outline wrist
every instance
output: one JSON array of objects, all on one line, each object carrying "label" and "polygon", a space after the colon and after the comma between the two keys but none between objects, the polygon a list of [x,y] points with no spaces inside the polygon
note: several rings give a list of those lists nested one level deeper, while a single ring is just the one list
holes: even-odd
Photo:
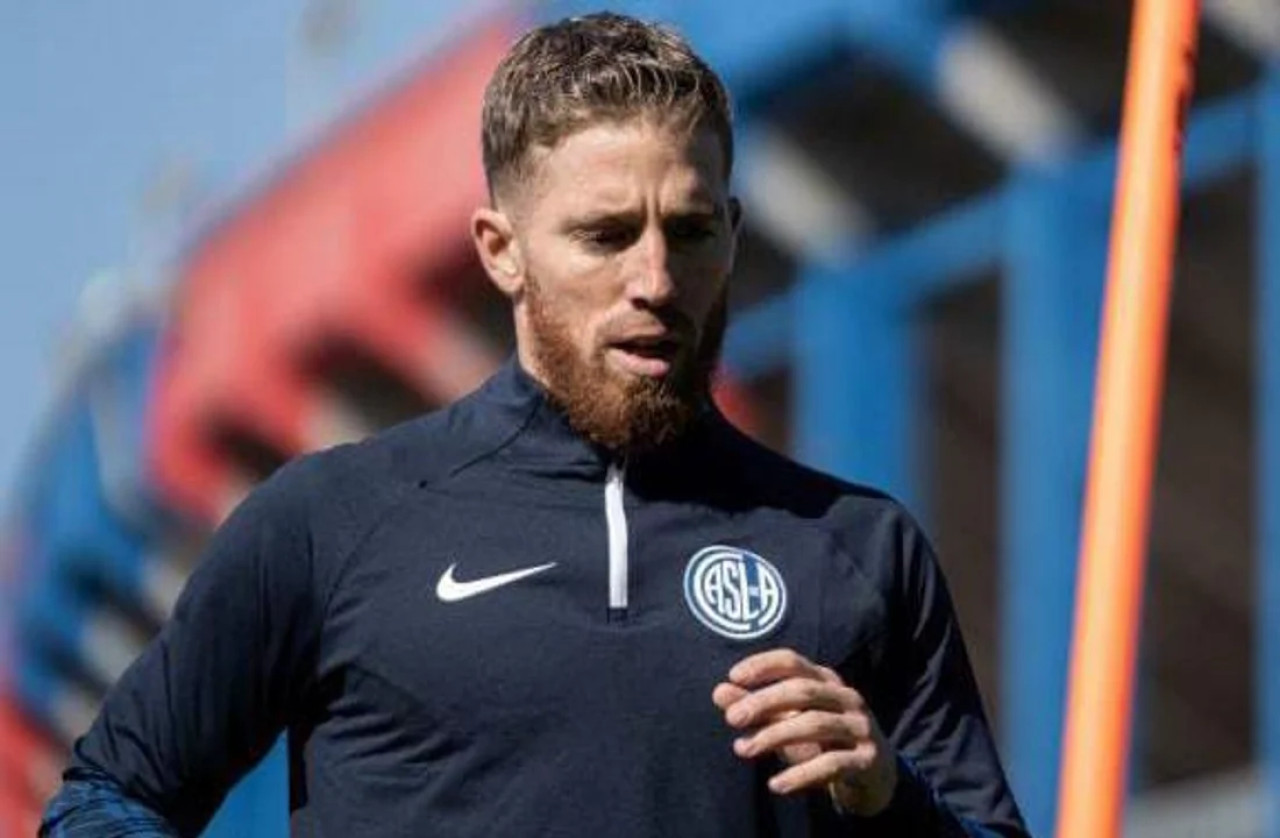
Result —
[{"label": "wrist", "polygon": [[900,758],[895,754],[874,770],[874,776],[856,784],[841,776],[828,783],[827,790],[833,804],[839,814],[867,818],[875,817],[888,810],[897,796],[901,782]]}]

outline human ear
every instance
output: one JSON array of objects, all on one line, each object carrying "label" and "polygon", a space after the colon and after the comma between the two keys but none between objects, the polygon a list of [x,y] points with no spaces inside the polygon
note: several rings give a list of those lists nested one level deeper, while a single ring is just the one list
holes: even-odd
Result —
[{"label": "human ear", "polygon": [[471,219],[471,235],[481,262],[490,279],[505,296],[515,299],[523,288],[524,273],[518,245],[510,219],[503,211],[490,207],[481,207],[474,212]]},{"label": "human ear", "polygon": [[728,210],[731,230],[736,239],[736,237],[741,227],[742,217],[742,208],[740,200],[736,197],[732,196],[728,200]]}]

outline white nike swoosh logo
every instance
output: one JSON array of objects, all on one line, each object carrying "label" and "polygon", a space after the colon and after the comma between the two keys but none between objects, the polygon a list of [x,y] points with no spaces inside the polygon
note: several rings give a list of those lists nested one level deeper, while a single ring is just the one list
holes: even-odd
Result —
[{"label": "white nike swoosh logo", "polygon": [[459,581],[454,578],[456,563],[449,566],[439,580],[436,587],[436,595],[443,602],[453,602],[463,600],[492,590],[553,568],[557,564],[553,562],[468,581]]}]

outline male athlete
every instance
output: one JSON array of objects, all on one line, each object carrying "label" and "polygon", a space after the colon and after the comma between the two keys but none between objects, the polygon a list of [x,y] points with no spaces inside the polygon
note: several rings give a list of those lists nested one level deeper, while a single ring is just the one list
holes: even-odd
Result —
[{"label": "male athlete", "polygon": [[377,437],[289,464],[252,495],[219,531],[166,628],[110,694],[93,728],[76,744],[63,789],[45,814],[47,835],[196,835],[234,783],[288,730],[291,831],[304,836],[1025,836],[999,764],[942,578],[924,536],[901,507],[881,494],[803,468],[761,447],[729,426],[709,400],[741,213],[728,191],[733,146],[727,97],[719,79],[675,33],[605,13],[561,22],[526,34],[503,60],[485,93],[483,153],[492,201],[472,217],[473,238],[487,274],[513,305],[517,355],[474,395]]}]

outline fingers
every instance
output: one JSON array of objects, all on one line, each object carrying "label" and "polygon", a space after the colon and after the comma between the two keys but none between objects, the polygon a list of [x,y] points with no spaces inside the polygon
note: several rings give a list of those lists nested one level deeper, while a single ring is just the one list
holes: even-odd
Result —
[{"label": "fingers", "polygon": [[809,760],[792,766],[770,778],[768,787],[776,793],[783,794],[825,787],[830,783],[846,776],[856,776],[868,771],[875,764],[878,754],[877,746],[872,741],[864,741],[854,749],[826,751]]},{"label": "fingers", "polygon": [[734,743],[734,750],[741,757],[750,758],[800,744],[817,744],[825,747],[846,748],[855,748],[872,736],[871,720],[863,713],[835,713],[811,710],[782,719],[762,728],[752,735],[738,738]]},{"label": "fingers", "polygon": [[887,806],[897,782],[892,746],[888,745],[861,693],[846,684],[833,669],[814,663],[791,649],[775,649],[747,657],[731,668],[728,679],[713,689],[713,702],[722,710],[728,723],[743,732],[733,743],[735,753],[746,759],[774,753],[791,766],[770,779],[770,789],[779,794],[825,787],[843,810],[871,815]]},{"label": "fingers", "polygon": [[836,712],[861,712],[866,708],[860,693],[842,684],[815,680],[803,677],[795,677],[774,683],[752,692],[746,692],[727,706],[726,719],[730,725],[740,728],[769,721],[777,715],[793,711],[814,710],[824,710]]},{"label": "fingers", "polygon": [[745,696],[749,694],[748,690],[735,684],[722,682],[715,687],[712,694],[712,699],[714,704],[723,711]]},{"label": "fingers", "polygon": [[817,665],[793,650],[787,649],[775,649],[750,656],[735,664],[729,673],[729,681],[747,688],[754,688],[770,682],[792,677],[806,677],[830,683],[841,683],[839,676],[829,668]]}]

